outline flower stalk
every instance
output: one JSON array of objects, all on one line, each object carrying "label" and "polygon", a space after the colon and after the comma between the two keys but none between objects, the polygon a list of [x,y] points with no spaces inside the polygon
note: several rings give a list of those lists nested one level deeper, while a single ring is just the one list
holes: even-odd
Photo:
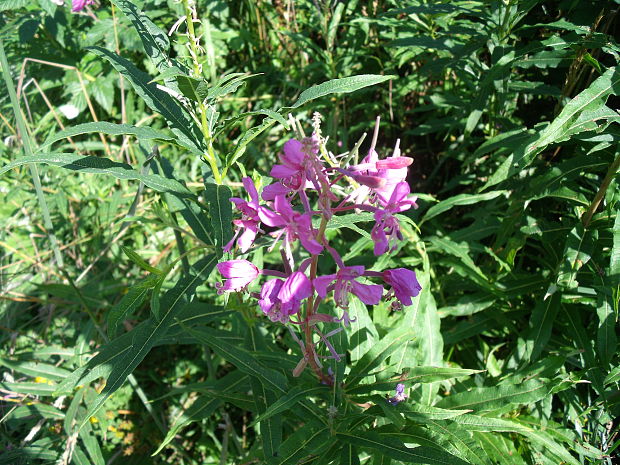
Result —
[{"label": "flower stalk", "polygon": [[[190,4],[190,0],[182,0],[185,13],[189,43],[189,51],[192,61],[194,77],[198,78],[202,78],[202,67],[199,61],[200,50],[199,43],[199,39],[196,35],[194,27],[194,20],[198,20],[197,13],[195,5]],[[213,147],[213,143],[208,121],[207,114],[208,108],[202,100],[198,100],[198,109],[200,120],[200,127],[207,146],[207,150],[205,157],[211,168],[214,178],[216,184],[222,184],[222,177],[218,168],[217,157]]]}]

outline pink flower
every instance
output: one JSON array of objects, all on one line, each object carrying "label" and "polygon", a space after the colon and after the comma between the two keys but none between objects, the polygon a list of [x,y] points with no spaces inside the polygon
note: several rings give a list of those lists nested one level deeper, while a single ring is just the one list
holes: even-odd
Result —
[{"label": "pink flower", "polygon": [[224,284],[218,283],[216,285],[219,294],[232,291],[236,292],[241,290],[251,283],[260,273],[259,269],[253,264],[247,260],[241,259],[222,262],[216,265],[219,272],[227,280]]},{"label": "pink flower", "polygon": [[400,156],[400,151],[397,147],[394,152],[393,156],[385,159],[379,160],[377,152],[373,150],[364,158],[360,164],[349,167],[348,170],[353,172],[352,177],[364,185],[355,193],[356,203],[362,203],[368,196],[371,191],[375,193],[380,204],[384,205],[387,204],[397,185],[405,180],[408,172],[408,167],[413,162],[412,158]]},{"label": "pink flower", "polygon": [[251,178],[247,177],[243,178],[243,185],[250,197],[250,202],[236,197],[230,198],[230,201],[234,203],[236,208],[242,213],[242,218],[233,220],[233,224],[237,227],[235,234],[229,243],[224,246],[223,250],[228,253],[232,248],[233,244],[236,239],[242,253],[247,252],[254,242],[259,229],[259,225],[261,221],[260,217],[263,209],[267,209],[259,205],[259,197],[255,186]]},{"label": "pink flower", "polygon": [[286,234],[286,240],[292,244],[297,239],[299,239],[303,247],[309,252],[314,255],[318,254],[323,250],[323,246],[314,238],[314,234],[311,222],[311,218],[309,214],[303,214],[295,211],[288,200],[285,196],[277,195],[274,204],[275,213],[265,210],[261,211],[261,218],[263,222],[269,226],[282,228],[278,235]]},{"label": "pink flower", "polygon": [[364,303],[370,305],[377,305],[381,299],[383,291],[383,287],[379,285],[369,285],[358,282],[356,278],[362,275],[365,270],[363,266],[346,266],[339,269],[336,274],[332,274],[318,277],[314,279],[313,284],[319,296],[325,298],[328,292],[328,286],[335,281],[333,288],[334,292],[334,299],[337,305],[344,309],[348,308],[348,294],[351,292],[359,298]]},{"label": "pink flower", "polygon": [[393,215],[400,212],[408,210],[413,206],[417,206],[415,202],[416,198],[414,197],[409,198],[410,188],[406,182],[400,182],[394,189],[389,200],[385,205],[384,209],[379,209],[375,212],[374,217],[376,223],[371,232],[371,237],[375,243],[374,252],[375,255],[381,255],[387,251],[391,244],[392,249],[396,247],[396,243],[403,240],[398,220]]},{"label": "pink flower", "polygon": [[91,5],[95,2],[92,0],[72,0],[72,12],[78,12],[82,10],[87,6]]},{"label": "pink flower", "polygon": [[300,189],[305,180],[304,173],[305,169],[304,164],[305,155],[302,142],[295,139],[291,139],[284,144],[283,153],[280,157],[281,164],[274,165],[271,170],[270,176],[281,180],[282,184],[294,190]]},{"label": "pink flower", "polygon": [[291,191],[291,189],[285,186],[281,182],[277,182],[269,185],[264,188],[261,195],[262,199],[266,201],[271,201],[275,200],[275,197],[279,195],[288,195]]},{"label": "pink flower", "polygon": [[411,297],[416,297],[422,289],[416,277],[416,273],[404,268],[396,268],[398,269],[386,270],[383,273],[383,278],[386,283],[392,286],[392,289],[395,296],[402,304],[407,306],[412,305],[412,301]]},{"label": "pink flower", "polygon": [[260,295],[259,305],[261,309],[273,322],[278,321],[285,323],[289,322],[289,317],[299,311],[302,300],[308,297],[312,294],[312,286],[309,279],[300,271],[292,273],[284,282],[280,279],[273,279],[266,282],[262,287]]}]

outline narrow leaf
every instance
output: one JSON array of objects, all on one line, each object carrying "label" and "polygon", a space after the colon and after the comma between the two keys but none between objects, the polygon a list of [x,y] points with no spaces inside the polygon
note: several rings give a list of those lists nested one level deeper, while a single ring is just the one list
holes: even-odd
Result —
[{"label": "narrow leaf", "polygon": [[86,173],[103,174],[112,176],[119,179],[130,180],[137,180],[141,181],[146,185],[159,192],[167,192],[186,197],[192,197],[195,195],[176,180],[170,180],[155,174],[142,174],[127,164],[112,161],[108,159],[91,156],[83,156],[74,154],[58,153],[51,153],[31,156],[25,156],[7,164],[0,168],[0,175],[16,167],[31,163],[42,163],[60,167],[74,171]]},{"label": "narrow leaf", "polygon": [[338,93],[349,93],[365,87],[375,85],[397,77],[396,76],[364,75],[359,75],[355,76],[331,80],[312,87],[301,93],[297,101],[289,108],[297,108],[310,101],[328,95]]}]

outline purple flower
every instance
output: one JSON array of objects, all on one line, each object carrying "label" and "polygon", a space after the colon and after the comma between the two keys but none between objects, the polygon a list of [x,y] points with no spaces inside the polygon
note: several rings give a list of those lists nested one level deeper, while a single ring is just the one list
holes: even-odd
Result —
[{"label": "purple flower", "polygon": [[382,297],[383,289],[381,285],[368,285],[360,283],[355,279],[364,273],[364,266],[341,267],[337,273],[318,277],[314,279],[313,284],[320,297],[325,298],[328,292],[328,286],[335,281],[334,288],[334,299],[337,305],[344,309],[348,308],[348,294],[351,292],[357,296],[363,303],[370,305],[374,305],[378,304]]},{"label": "purple flower", "polygon": [[304,174],[305,169],[304,164],[304,160],[306,156],[302,142],[295,139],[291,139],[284,144],[283,152],[280,156],[280,160],[283,164],[275,164],[272,168],[269,175],[280,180],[282,184],[294,190],[299,189],[305,181]]},{"label": "purple flower", "polygon": [[409,199],[410,187],[406,182],[401,182],[395,187],[389,200],[383,209],[379,209],[375,212],[374,217],[376,223],[371,232],[371,237],[375,243],[374,252],[375,255],[381,255],[387,251],[391,244],[391,249],[395,248],[397,241],[403,241],[398,220],[393,215],[400,212],[408,210],[412,205],[417,206],[415,202],[415,197]]},{"label": "purple flower", "polygon": [[224,284],[218,283],[216,285],[219,294],[226,292],[236,292],[241,290],[251,283],[260,273],[259,269],[253,264],[247,260],[241,259],[222,262],[216,265],[219,272],[227,280]]},{"label": "purple flower", "polygon": [[78,12],[85,8],[85,7],[93,4],[95,2],[92,0],[72,0],[72,12]]},{"label": "purple flower", "polygon": [[236,197],[230,198],[230,201],[234,203],[236,207],[242,214],[242,218],[237,220],[233,220],[233,224],[236,226],[237,230],[230,242],[223,247],[224,251],[229,253],[235,240],[241,231],[243,231],[236,242],[240,248],[241,252],[245,252],[250,248],[254,241],[258,231],[258,227],[260,223],[260,219],[259,214],[264,207],[259,206],[259,198],[258,193],[251,178],[245,177],[243,180],[243,184],[250,197],[250,202]]},{"label": "purple flower", "polygon": [[392,286],[392,289],[395,296],[402,304],[407,306],[412,305],[412,301],[411,297],[416,297],[422,289],[416,277],[416,273],[404,268],[396,268],[398,269],[386,270],[383,273],[383,278],[386,283]]},{"label": "purple flower", "polygon": [[262,287],[260,295],[259,305],[261,309],[273,322],[278,321],[286,324],[289,320],[290,315],[295,314],[299,311],[302,300],[308,297],[312,294],[312,286],[309,279],[300,271],[292,273],[284,282],[280,279],[273,279],[266,282]]},{"label": "purple flower", "polygon": [[353,195],[355,203],[362,203],[368,196],[372,192],[376,194],[378,202],[383,205],[387,204],[397,185],[405,180],[407,175],[408,167],[413,162],[412,158],[400,156],[400,150],[396,149],[393,156],[385,159],[379,160],[377,152],[373,150],[357,165],[350,166],[347,170],[353,172],[352,177],[363,185]]},{"label": "purple flower", "polygon": [[314,255],[318,254],[323,250],[323,246],[315,239],[311,222],[311,218],[309,214],[303,214],[295,211],[288,200],[285,196],[277,195],[274,204],[275,213],[271,212],[266,209],[260,212],[262,221],[269,226],[282,228],[276,235],[286,234],[286,239],[291,245],[298,238],[302,245],[308,252]]},{"label": "purple flower", "polygon": [[264,188],[261,195],[262,199],[266,201],[271,201],[275,200],[276,196],[281,195],[288,195],[291,191],[291,189],[285,186],[281,182],[277,182],[269,185]]},{"label": "purple flower", "polygon": [[405,385],[399,382],[396,386],[395,391],[395,395],[387,400],[391,405],[396,405],[401,402],[408,398],[408,396],[404,393]]}]

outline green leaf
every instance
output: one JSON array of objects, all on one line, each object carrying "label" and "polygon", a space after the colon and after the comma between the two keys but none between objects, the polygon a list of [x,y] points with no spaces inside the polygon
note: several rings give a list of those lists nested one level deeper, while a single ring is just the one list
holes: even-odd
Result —
[{"label": "green leaf", "polygon": [[53,396],[57,388],[56,384],[48,384],[32,382],[0,382],[0,389],[16,393],[25,394],[29,394],[37,396]]},{"label": "green leaf", "polygon": [[0,12],[5,11],[10,11],[8,10],[14,11],[19,9],[25,7],[31,3],[27,0],[0,0]]},{"label": "green leaf", "polygon": [[362,88],[375,85],[397,77],[390,75],[386,76],[374,75],[358,75],[356,76],[331,80],[312,87],[301,93],[298,99],[290,108],[297,108],[310,101],[328,95],[338,93],[348,93],[353,92]]},{"label": "green leaf", "polygon": [[404,361],[399,367],[398,373],[404,371],[403,375],[389,381],[383,380],[379,380],[373,383],[354,386],[345,390],[349,394],[360,394],[375,391],[390,391],[394,390],[397,383],[403,383],[407,385],[411,385],[417,383],[431,383],[455,378],[459,378],[482,372],[482,370],[472,370],[459,368],[426,366],[408,367]]},{"label": "green leaf", "polygon": [[582,266],[589,261],[590,257],[589,249],[591,234],[589,230],[586,230],[581,221],[577,221],[576,225],[569,233],[566,240],[557,278],[557,286],[561,289],[572,289],[577,287],[578,283],[576,279],[577,273]]},{"label": "green leaf", "polygon": [[0,358],[0,365],[20,373],[33,377],[39,377],[57,381],[66,378],[70,373],[68,370],[48,364],[34,361],[16,360],[12,360],[5,358]]},{"label": "green leaf", "polygon": [[168,53],[170,46],[168,35],[158,27],[139,9],[131,2],[127,0],[113,0],[115,5],[118,6],[132,23],[142,41],[145,51],[157,69],[161,71],[169,67],[169,60]]},{"label": "green leaf", "polygon": [[532,312],[530,322],[530,331],[526,345],[526,351],[523,357],[529,361],[534,361],[538,359],[550,338],[554,321],[560,307],[560,292],[556,292],[541,301],[535,306]]},{"label": "green leaf", "polygon": [[210,328],[201,328],[199,332],[186,326],[186,331],[202,343],[210,347],[213,351],[245,373],[259,379],[276,392],[283,393],[287,392],[286,387],[286,379],[282,374],[274,370],[268,368],[259,363],[249,352],[239,347],[237,347],[225,341],[219,332]]},{"label": "green leaf", "polygon": [[229,242],[233,235],[232,226],[232,206],[230,200],[232,196],[232,192],[228,186],[219,185],[211,183],[205,183],[205,196],[208,203],[211,221],[211,226],[214,232],[216,251],[220,258],[223,253],[222,248]]},{"label": "green leaf", "polygon": [[[570,133],[574,134],[577,129],[573,127],[583,112],[596,110],[604,105],[606,98],[612,93],[616,95],[620,94],[620,72],[617,67],[609,69],[587,88],[570,101],[550,124],[538,133],[534,135],[511,154],[507,158],[493,175],[489,179],[483,188],[483,190],[499,183],[516,174],[532,163],[536,156],[551,144],[562,140]],[[584,125],[583,130],[587,129],[588,125]]]},{"label": "green leaf", "polygon": [[53,406],[41,403],[33,403],[30,405],[21,405],[8,413],[8,418],[16,420],[36,416],[40,416],[40,417],[58,421],[64,419],[65,413]]},{"label": "green leaf", "polygon": [[154,267],[147,263],[139,254],[125,246],[121,246],[121,249],[126,256],[134,263],[144,270],[154,274],[160,275],[164,274],[164,271]]},{"label": "green leaf", "polygon": [[54,143],[60,140],[79,135],[93,133],[101,133],[109,135],[133,135],[142,140],[172,140],[174,139],[170,136],[148,127],[141,127],[124,124],[117,124],[106,122],[94,122],[90,123],[86,123],[70,127],[53,135],[49,138],[38,148],[37,152],[40,152]]},{"label": "green leaf", "polygon": [[425,424],[431,438],[443,445],[445,449],[468,461],[473,465],[490,465],[488,457],[473,438],[472,433],[468,430],[457,423],[453,422],[439,422],[429,419]]},{"label": "green leaf", "polygon": [[610,254],[610,258],[609,273],[614,284],[620,284],[620,210],[616,210],[616,214],[613,229],[613,244],[612,249]]},{"label": "green leaf", "polygon": [[[171,213],[179,212],[185,220],[198,240],[202,241],[205,244],[213,244],[212,230],[209,223],[206,212],[202,206],[197,202],[195,198],[185,198],[176,194],[170,195],[165,194],[165,201]],[[160,163],[163,174],[167,179],[175,181],[174,169],[166,157],[160,157]],[[158,167],[154,166],[154,162],[151,162],[153,167],[154,172],[158,173]]]},{"label": "green leaf", "polygon": [[205,396],[200,396],[188,409],[181,412],[174,420],[165,437],[155,452],[153,452],[152,456],[159,454],[174,438],[179,431],[181,429],[193,422],[199,421],[203,419],[208,418],[223,404],[221,400],[217,399],[213,399]]},{"label": "green leaf", "polygon": [[437,407],[449,409],[471,409],[476,412],[482,412],[494,410],[500,408],[508,407],[512,404],[527,404],[535,402],[547,396],[550,390],[549,386],[542,382],[533,379],[524,382],[518,385],[507,384],[489,387],[474,388],[466,392],[459,392],[444,398],[436,404]]},{"label": "green leaf", "polygon": [[363,213],[344,215],[334,215],[329,221],[326,227],[326,230],[347,228],[356,232],[368,239],[372,239],[370,235],[367,231],[363,230],[356,225],[356,223],[374,221],[374,217],[371,213],[361,212]]},{"label": "green leaf", "polygon": [[349,304],[350,317],[355,319],[351,324],[350,328],[349,347],[351,354],[351,360],[354,364],[363,357],[373,345],[375,340],[379,340],[379,334],[368,312],[366,305],[360,301],[356,296],[351,296]]},{"label": "green leaf", "polygon": [[522,433],[532,431],[532,429],[524,425],[512,421],[499,418],[486,417],[467,414],[453,418],[453,421],[464,427],[469,431],[492,432],[513,432]]},{"label": "green leaf", "polygon": [[[114,354],[114,360],[111,364],[111,371],[106,381],[106,386],[90,408],[85,420],[80,427],[103,406],[104,402],[117,390],[121,387],[127,377],[143,359],[155,344],[159,338],[163,337],[178,314],[192,297],[198,285],[202,284],[216,264],[216,256],[210,255],[198,262],[192,267],[195,271],[180,279],[175,286],[164,294],[161,300],[162,315],[160,321],[148,320],[127,334],[130,338],[131,344],[128,348],[122,351],[122,356],[117,358],[118,352]],[[99,355],[92,359],[87,366],[87,370],[96,372],[101,358],[105,359],[102,363],[111,363],[106,358],[106,354],[103,350]],[[108,344],[113,344],[118,340],[115,340]],[[80,374],[78,381],[84,376]]]},{"label": "green leaf", "polygon": [[463,264],[477,275],[484,281],[489,281],[489,279],[475,263],[469,254],[469,246],[467,242],[456,243],[448,237],[438,237],[434,236],[429,239],[430,243],[432,244],[433,248],[440,252],[443,252],[460,258]]},{"label": "green leaf", "polygon": [[456,410],[442,409],[435,407],[412,403],[402,403],[397,406],[390,406],[396,411],[403,414],[406,417],[418,423],[424,424],[429,420],[440,420],[453,419],[471,412],[471,410]]},{"label": "green leaf", "polygon": [[[259,429],[265,458],[268,463],[272,462],[279,454],[279,450],[282,440],[282,416],[275,414],[263,418],[260,423]],[[257,378],[252,377],[250,381],[256,409],[260,416],[268,410],[269,406],[276,402],[277,397],[275,393],[271,390],[266,389],[264,384]]]},{"label": "green leaf", "polygon": [[178,137],[177,142],[195,154],[200,155],[204,152],[201,148],[203,138],[193,121],[180,104],[167,93],[158,88],[156,84],[151,82],[151,77],[127,60],[114,53],[100,47],[88,47],[89,50],[110,62],[114,68],[130,82],[137,93],[151,109],[161,114],[167,122],[174,134]]},{"label": "green leaf", "polygon": [[280,465],[296,465],[300,463],[302,458],[312,455],[318,455],[331,445],[329,429],[325,427],[320,427],[313,423],[306,423],[282,443],[277,461],[273,463]]},{"label": "green leaf", "polygon": [[161,279],[161,274],[150,275],[130,287],[128,291],[114,307],[108,312],[107,317],[108,333],[111,337],[115,337],[118,333],[119,329],[119,325],[127,316],[132,314],[145,300],[149,290],[154,288]]},{"label": "green leaf", "polygon": [[272,416],[290,409],[296,405],[299,401],[319,393],[329,394],[330,390],[325,386],[309,387],[294,386],[285,396],[278,399],[273,403],[262,413],[257,416],[251,424],[255,424],[265,420]]},{"label": "green leaf", "polygon": [[580,465],[580,462],[573,457],[568,451],[566,447],[557,441],[544,431],[533,430],[522,433],[532,441],[541,445],[551,453],[555,455],[563,461],[563,463],[574,465]]},{"label": "green leaf", "polygon": [[610,288],[600,286],[597,290],[597,314],[599,321],[597,332],[597,352],[602,364],[607,365],[611,363],[613,358],[616,353],[617,346],[617,342],[616,328],[617,324],[616,313],[613,306],[613,296]]},{"label": "green leaf", "polygon": [[229,168],[243,155],[246,147],[252,140],[275,124],[276,120],[269,117],[263,119],[260,125],[249,129],[245,132],[243,134],[236,143],[234,151],[227,156],[225,169],[222,175],[224,176]]},{"label": "green leaf", "polygon": [[372,371],[380,367],[383,361],[387,358],[406,341],[413,337],[413,333],[407,328],[400,328],[391,332],[385,337],[372,346],[370,350],[354,365],[346,378],[346,386],[354,386],[359,383],[362,379],[372,373]]},{"label": "green leaf", "polygon": [[[279,449],[282,442],[282,416],[277,414],[269,417],[263,417],[259,426],[260,437],[263,447],[264,456],[267,463],[272,463],[279,456]],[[259,378],[251,377],[250,381],[254,403],[259,417],[265,413],[278,399],[278,395],[272,390],[266,388],[264,383]],[[266,349],[267,345],[264,341],[261,333],[257,327],[246,325],[245,347],[255,355],[259,350]]]},{"label": "green leaf", "polygon": [[[253,377],[257,378],[268,388],[280,395],[288,393],[285,377],[277,371],[266,367],[259,362],[247,351],[226,341],[226,337],[229,333],[222,331],[217,331],[210,328],[202,328],[198,331],[185,326],[186,331],[201,343],[210,347],[215,353],[235,366],[243,372]],[[315,410],[308,402],[300,401],[304,413],[309,413],[321,422],[325,424],[325,419],[319,414]]]},{"label": "green leaf", "polygon": [[453,196],[432,206],[429,209],[423,217],[420,223],[424,222],[449,210],[456,206],[465,205],[470,205],[485,201],[491,200],[507,193],[509,191],[501,190],[480,194],[461,194]]},{"label": "green leaf", "polygon": [[373,432],[337,432],[336,437],[342,441],[363,448],[371,449],[403,462],[410,463],[436,465],[469,465],[468,463],[446,452],[425,446],[414,448],[405,447],[401,441],[387,435],[379,435]]},{"label": "green leaf", "polygon": [[0,175],[16,167],[31,163],[42,163],[67,169],[78,172],[109,175],[118,179],[131,180],[139,180],[149,187],[159,192],[166,192],[171,193],[185,197],[194,197],[194,194],[179,182],[175,180],[171,180],[155,174],[143,174],[133,169],[130,165],[123,163],[115,162],[105,158],[62,153],[51,153],[31,156],[25,156],[17,159],[12,162],[5,165],[0,168]]}]

